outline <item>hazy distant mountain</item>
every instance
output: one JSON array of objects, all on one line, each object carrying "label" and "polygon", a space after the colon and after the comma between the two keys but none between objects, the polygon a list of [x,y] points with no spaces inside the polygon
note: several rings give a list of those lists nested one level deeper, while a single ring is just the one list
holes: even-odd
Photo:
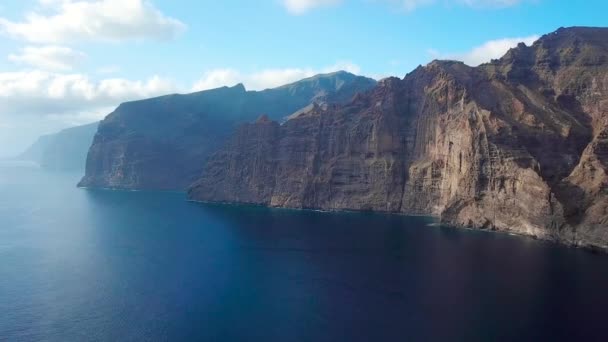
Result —
[{"label": "hazy distant mountain", "polygon": [[376,84],[375,80],[343,72],[319,75],[277,88],[260,91],[247,91],[242,84],[183,95],[170,95],[122,104],[102,121],[89,153],[85,176],[79,186],[127,189],[184,189],[199,177],[206,158],[218,148],[238,123],[250,121],[264,114],[275,120],[285,117],[312,103],[340,103],[353,97],[356,93],[368,90]]},{"label": "hazy distant mountain", "polygon": [[45,135],[41,136],[31,145],[23,152],[19,155],[12,159],[26,161],[31,161],[36,163],[41,164],[44,154],[47,148],[53,139],[56,134]]},{"label": "hazy distant mountain", "polygon": [[18,160],[31,161],[35,162],[45,169],[56,170],[84,170],[87,156],[88,150],[91,145],[99,123],[98,122],[90,124],[69,128],[56,133],[42,136],[24,152],[16,158]]},{"label": "hazy distant mountain", "polygon": [[575,245],[608,249],[608,29],[575,27],[556,31],[541,38],[531,46],[521,44],[499,59],[475,68],[455,61],[435,61],[408,74],[404,79],[392,78],[383,80],[373,89],[340,106],[317,106],[294,116],[282,125],[267,119],[241,126],[226,146],[209,160],[201,178],[190,191],[190,198],[205,201],[253,203],[280,207],[367,210],[436,215],[448,224],[514,232]]}]

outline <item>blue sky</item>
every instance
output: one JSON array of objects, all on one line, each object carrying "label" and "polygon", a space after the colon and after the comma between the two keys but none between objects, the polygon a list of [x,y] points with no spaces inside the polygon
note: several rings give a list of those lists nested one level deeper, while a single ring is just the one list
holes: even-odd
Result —
[{"label": "blue sky", "polygon": [[343,69],[376,78],[392,75],[402,77],[418,65],[427,63],[434,58],[460,59],[473,65],[498,57],[520,40],[530,43],[539,35],[553,31],[562,26],[605,26],[607,22],[608,2],[596,0],[577,2],[561,0],[241,0],[16,0],[0,2],[0,156],[13,153],[28,145],[37,135],[73,125],[100,119],[122,101],[176,92],[186,92],[242,82],[251,90],[275,86],[317,73]]}]

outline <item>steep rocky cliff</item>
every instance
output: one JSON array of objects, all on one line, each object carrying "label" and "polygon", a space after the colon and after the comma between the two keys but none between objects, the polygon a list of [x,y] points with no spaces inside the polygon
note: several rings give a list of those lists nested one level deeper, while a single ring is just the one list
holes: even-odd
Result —
[{"label": "steep rocky cliff", "polygon": [[345,72],[337,72],[313,77],[281,87],[262,91],[246,91],[243,85],[221,88],[184,95],[172,95],[122,104],[102,121],[88,154],[86,174],[78,186],[124,189],[184,190],[199,176],[206,158],[218,149],[237,124],[252,120],[261,114],[266,114],[273,119],[280,120],[312,103],[338,103],[350,99],[355,93],[369,89],[377,83],[372,79],[361,77]]},{"label": "steep rocky cliff", "polygon": [[89,147],[97,130],[98,122],[94,123],[65,129],[57,133],[42,136],[24,152],[15,158],[17,160],[34,161],[43,168],[49,170],[59,170],[82,171],[84,170]]},{"label": "steep rocky cliff", "polygon": [[202,176],[189,191],[190,198],[204,201],[253,203],[280,207],[365,210],[436,215],[448,224],[519,233],[579,246],[608,248],[608,197],[606,192],[608,156],[608,28],[567,28],[544,36],[529,47],[521,43],[502,58],[475,68],[454,61],[435,61],[408,74],[404,79],[390,78],[344,105],[315,106],[293,116],[282,125],[265,118],[240,127],[227,145],[208,161]]}]

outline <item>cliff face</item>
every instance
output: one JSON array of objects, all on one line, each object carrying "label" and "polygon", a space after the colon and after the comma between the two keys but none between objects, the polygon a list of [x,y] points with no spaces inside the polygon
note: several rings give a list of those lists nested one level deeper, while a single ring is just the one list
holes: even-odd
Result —
[{"label": "cliff face", "polygon": [[320,75],[278,88],[261,91],[246,91],[242,85],[222,88],[185,95],[173,95],[122,104],[102,121],[88,154],[86,174],[78,186],[124,189],[184,190],[199,176],[206,158],[218,149],[238,123],[253,120],[261,114],[266,114],[277,121],[312,103],[332,103],[344,101],[360,91],[364,91],[374,86],[376,81],[344,72],[337,73]]},{"label": "cliff face", "polygon": [[240,127],[227,145],[210,159],[201,178],[188,192],[192,200],[253,203],[281,207],[366,210],[437,215],[448,224],[513,232],[576,245],[604,248],[608,245],[608,197],[605,190],[608,153],[608,29],[569,28],[544,36],[531,47],[520,44],[500,59],[473,69],[459,62],[437,61],[418,68],[401,80],[394,78],[381,81],[375,88],[344,105],[311,108],[280,125],[265,119]]},{"label": "cliff face", "polygon": [[91,144],[98,126],[98,122],[90,124],[74,127],[63,130],[57,133],[42,136],[24,152],[14,159],[32,161],[37,163],[43,168],[49,170],[61,170],[80,171],[84,170],[88,149]]}]

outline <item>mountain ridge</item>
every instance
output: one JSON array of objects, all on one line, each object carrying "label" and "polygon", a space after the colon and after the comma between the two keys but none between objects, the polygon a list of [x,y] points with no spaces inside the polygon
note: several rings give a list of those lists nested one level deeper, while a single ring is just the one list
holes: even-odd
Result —
[{"label": "mountain ridge", "polygon": [[88,154],[86,173],[78,186],[124,189],[184,190],[199,176],[206,158],[217,149],[238,123],[253,120],[263,113],[274,119],[281,119],[315,102],[326,103],[346,101],[357,92],[366,90],[374,86],[377,81],[345,72],[323,74],[279,87],[260,91],[249,91],[241,84],[187,94],[175,94],[121,104],[102,121]]},{"label": "mountain ridge", "polygon": [[62,170],[73,171],[84,171],[88,148],[91,144],[99,123],[94,121],[94,123],[67,128],[55,133],[41,136],[21,154],[11,159],[18,160],[34,162],[44,169],[58,171]]},{"label": "mountain ridge", "polygon": [[189,190],[189,199],[202,201],[249,203],[280,207],[338,210],[367,210],[439,216],[445,224],[511,232],[578,246],[608,249],[608,195],[607,158],[608,152],[608,28],[571,28],[545,35],[530,46],[521,43],[499,59],[473,68],[457,61],[435,61],[415,69],[403,78],[387,78],[369,91],[357,94],[349,103],[324,107],[319,106],[280,125],[274,121],[242,125],[227,144],[209,159],[202,176]]}]

